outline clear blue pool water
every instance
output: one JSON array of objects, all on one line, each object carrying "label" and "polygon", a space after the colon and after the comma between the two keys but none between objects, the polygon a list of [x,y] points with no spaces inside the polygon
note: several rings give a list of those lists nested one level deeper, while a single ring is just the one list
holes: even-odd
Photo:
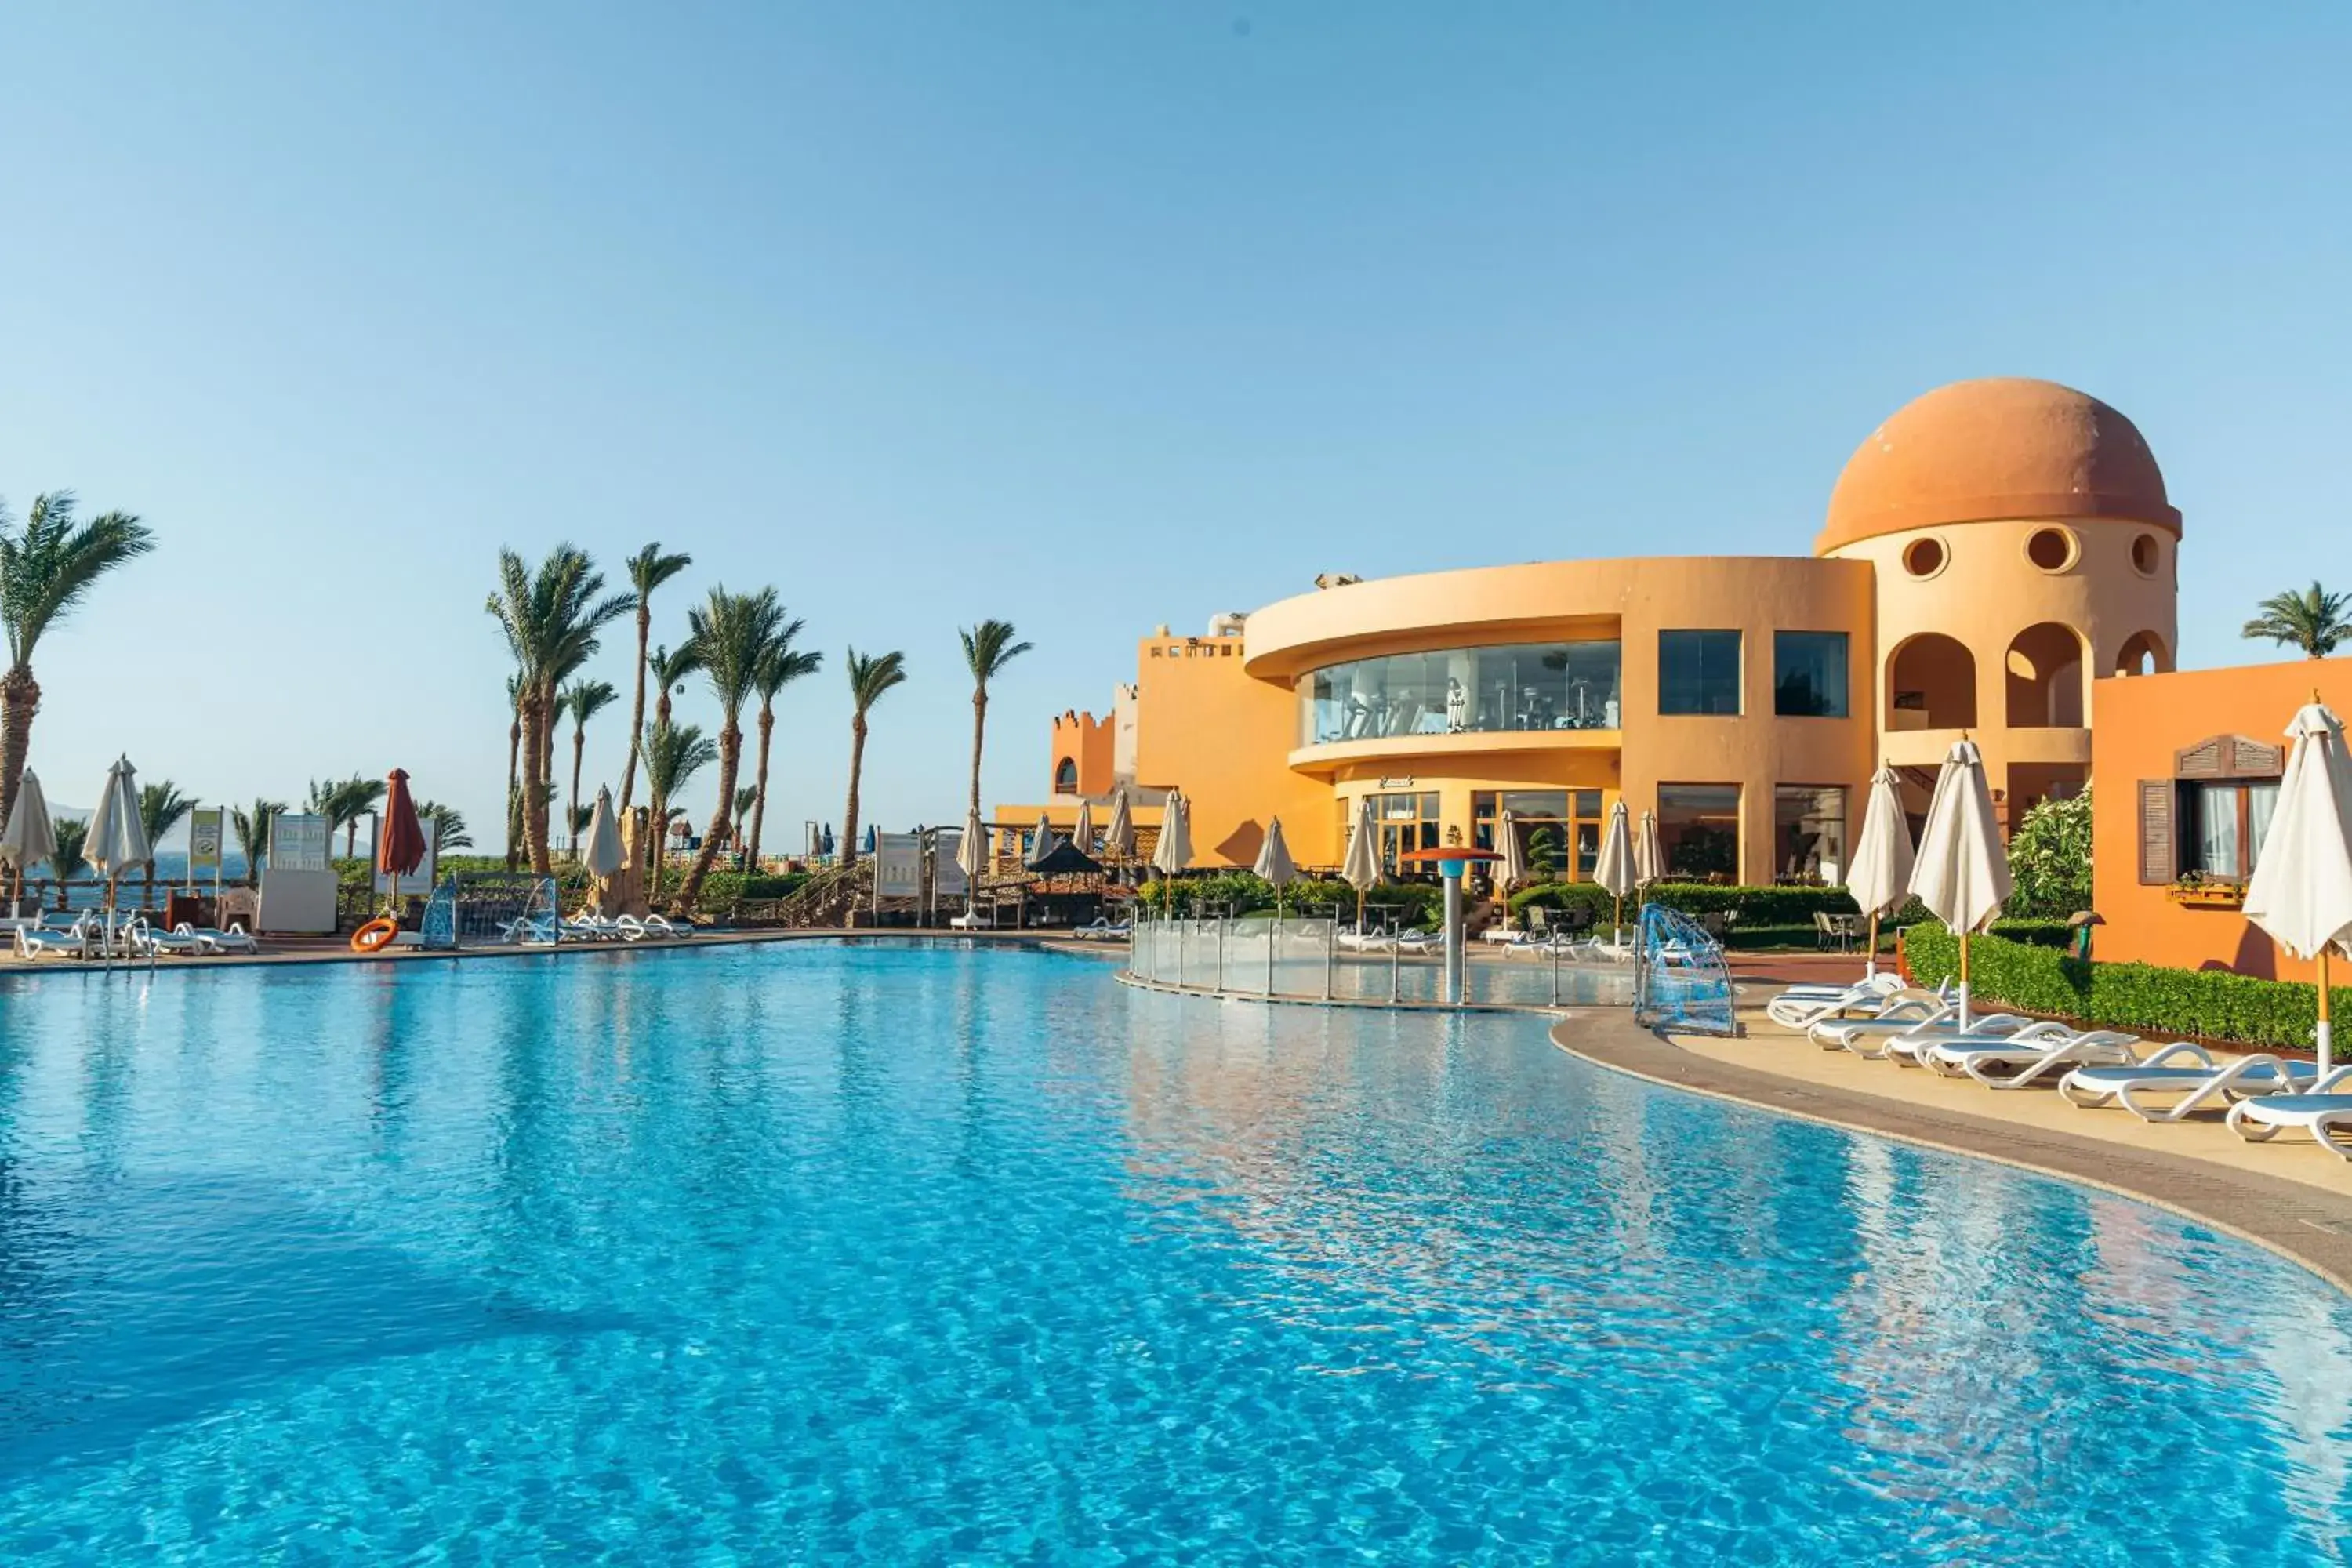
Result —
[{"label": "clear blue pool water", "polygon": [[1532,1019],[1330,1014],[1128,992],[1099,964],[1042,953],[812,944],[670,954],[138,978],[52,975],[0,993],[0,1562],[88,1563],[2294,1563],[2341,1560],[2352,1537],[2352,1313],[2333,1291],[2273,1258],[2128,1202],[1645,1089],[1564,1058]]}]

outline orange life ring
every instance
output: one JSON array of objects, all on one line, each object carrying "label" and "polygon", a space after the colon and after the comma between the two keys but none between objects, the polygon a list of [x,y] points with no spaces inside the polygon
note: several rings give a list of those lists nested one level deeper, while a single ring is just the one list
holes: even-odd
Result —
[{"label": "orange life ring", "polygon": [[373,953],[390,943],[399,931],[397,923],[390,918],[379,917],[368,921],[356,931],[350,940],[351,950],[362,953]]}]

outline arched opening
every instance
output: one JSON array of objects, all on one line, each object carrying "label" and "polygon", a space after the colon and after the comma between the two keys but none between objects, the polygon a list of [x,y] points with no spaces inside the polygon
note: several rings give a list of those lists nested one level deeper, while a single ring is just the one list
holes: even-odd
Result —
[{"label": "arched opening", "polygon": [[2011,728],[2081,727],[2084,721],[2083,639],[2071,628],[2056,623],[2041,623],[2023,630],[2012,640],[2005,657],[2008,725]]},{"label": "arched opening", "polygon": [[1888,665],[1889,731],[1960,729],[1977,724],[1976,674],[1973,654],[1956,638],[1928,632],[1907,640],[1896,649]]},{"label": "arched opening", "polygon": [[1075,759],[1065,757],[1056,763],[1054,777],[1054,792],[1058,795],[1076,794],[1078,787],[1078,771]]},{"label": "arched opening", "polygon": [[2161,638],[2152,632],[2142,631],[2128,638],[2119,650],[2114,672],[2118,678],[2168,672],[2172,668],[2169,655]]}]

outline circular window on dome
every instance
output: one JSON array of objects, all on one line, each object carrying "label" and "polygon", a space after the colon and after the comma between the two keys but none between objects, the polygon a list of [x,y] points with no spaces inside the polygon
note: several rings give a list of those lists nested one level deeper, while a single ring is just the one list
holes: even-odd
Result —
[{"label": "circular window on dome", "polygon": [[1901,558],[1906,571],[1914,577],[1924,578],[1932,577],[1941,571],[1947,563],[1948,553],[1942,542],[1934,538],[1923,538],[1915,541],[1905,548]]},{"label": "circular window on dome", "polygon": [[2154,534],[2143,533],[2135,538],[2131,545],[2130,557],[2134,568],[2144,576],[2154,576],[2158,573],[2161,560],[2160,544]]},{"label": "circular window on dome", "polygon": [[2053,574],[2064,571],[2074,563],[2079,544],[2072,531],[2062,528],[2046,527],[2035,531],[2026,542],[2026,553],[2030,562],[2042,571]]}]

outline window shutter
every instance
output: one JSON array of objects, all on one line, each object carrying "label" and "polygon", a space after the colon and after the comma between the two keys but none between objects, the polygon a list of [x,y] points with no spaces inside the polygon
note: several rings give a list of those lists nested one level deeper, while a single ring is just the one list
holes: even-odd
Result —
[{"label": "window shutter", "polygon": [[2185,779],[2217,778],[2224,775],[2227,770],[2225,750],[2228,737],[2215,736],[2176,753],[2176,776]]},{"label": "window shutter", "polygon": [[2264,744],[2244,737],[2235,737],[2235,773],[2242,777],[2261,778],[2278,775],[2283,772],[2281,748]]},{"label": "window shutter", "polygon": [[2171,781],[2139,781],[2139,882],[2144,885],[2170,884],[2175,879],[2175,845],[2174,838],[2175,787]]}]

